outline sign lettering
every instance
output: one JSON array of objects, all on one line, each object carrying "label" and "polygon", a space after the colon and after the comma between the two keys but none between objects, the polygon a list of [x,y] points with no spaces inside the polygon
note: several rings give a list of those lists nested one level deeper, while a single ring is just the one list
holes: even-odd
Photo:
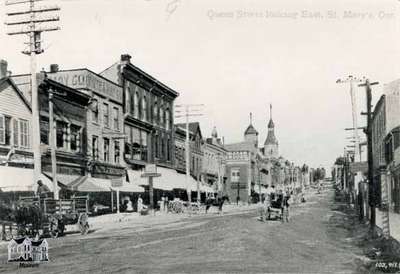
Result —
[{"label": "sign lettering", "polygon": [[118,102],[122,104],[122,98],[123,92],[122,87],[106,80],[96,74],[84,69],[80,70],[66,71],[61,71],[53,73],[48,73],[48,78],[55,81],[72,88],[77,89],[85,89],[93,91]]}]

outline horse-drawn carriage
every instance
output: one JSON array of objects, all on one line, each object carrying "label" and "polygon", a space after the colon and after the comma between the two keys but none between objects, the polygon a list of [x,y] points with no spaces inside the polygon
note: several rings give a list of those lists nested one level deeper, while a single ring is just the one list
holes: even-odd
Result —
[{"label": "horse-drawn carriage", "polygon": [[16,208],[10,214],[11,218],[7,222],[9,229],[3,227],[3,238],[5,233],[11,234],[8,232],[13,227],[17,227],[17,234],[20,236],[29,236],[33,237],[37,235],[42,237],[49,236],[55,238],[64,234],[65,228],[66,225],[77,224],[79,229],[82,234],[86,234],[89,230],[88,217],[89,206],[88,201],[88,196],[74,196],[69,199],[61,199],[57,200],[52,198],[41,198],[34,196],[36,197],[21,197]]}]

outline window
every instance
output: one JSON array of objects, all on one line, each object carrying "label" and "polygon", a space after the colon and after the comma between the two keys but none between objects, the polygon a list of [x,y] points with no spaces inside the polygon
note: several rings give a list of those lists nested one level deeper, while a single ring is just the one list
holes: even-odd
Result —
[{"label": "window", "polygon": [[93,160],[98,160],[99,158],[98,141],[98,137],[96,136],[92,136],[92,156]]},{"label": "window", "polygon": [[153,124],[157,124],[158,122],[158,109],[157,102],[155,102],[153,108]]},{"label": "window", "polygon": [[70,130],[71,134],[70,139],[70,147],[71,151],[78,152],[80,152],[81,148],[81,131],[80,127],[73,125],[71,125]]},{"label": "window", "polygon": [[[67,126],[64,122],[58,121],[56,123],[56,147],[59,148],[66,148],[67,132]],[[21,139],[21,143],[22,145],[22,141]]]},{"label": "window", "polygon": [[135,105],[134,102],[135,104],[134,98],[134,94],[130,88],[128,88],[130,101],[130,112],[133,116],[135,107]]},{"label": "window", "polygon": [[20,120],[20,143],[21,147],[28,148],[29,148],[30,145],[29,140],[29,124],[27,120]]},{"label": "window", "polygon": [[120,145],[119,141],[115,141],[114,144],[114,163],[119,163],[120,161]]},{"label": "window", "polygon": [[92,112],[92,121],[95,123],[99,123],[99,113],[98,104],[98,100],[94,99],[92,102],[91,106]]},{"label": "window", "polygon": [[142,101],[142,119],[145,121],[147,121],[147,101],[145,96],[143,96]]},{"label": "window", "polygon": [[110,160],[110,142],[108,138],[104,138],[103,141],[104,146],[103,157],[104,162],[109,162]]},{"label": "window", "polygon": [[7,145],[11,145],[12,132],[11,131],[11,117],[7,116],[5,116],[5,144]]},{"label": "window", "polygon": [[134,94],[134,116],[135,118],[139,118],[139,93],[136,91]]},{"label": "window", "polygon": [[115,130],[119,130],[119,111],[117,107],[113,107],[113,127]]},{"label": "window", "polygon": [[[20,146],[19,145],[19,130],[18,121],[17,119],[13,119],[13,145],[16,147]],[[46,138],[48,138],[48,134],[45,134]],[[48,124],[47,126],[47,133],[48,131]],[[47,142],[46,143],[47,145]]]},{"label": "window", "polygon": [[166,109],[165,114],[165,127],[168,131],[170,128],[170,113],[169,109]]},{"label": "window", "polygon": [[5,117],[2,115],[0,115],[0,144],[5,144],[6,135],[5,130],[6,132],[5,127]]},{"label": "window", "polygon": [[231,172],[231,182],[236,183],[238,183],[240,180],[240,173],[239,169],[232,169]]},{"label": "window", "polygon": [[164,112],[162,107],[160,107],[159,112],[159,117],[160,115],[159,122],[160,126],[164,127],[165,125],[164,116]]},{"label": "window", "polygon": [[168,137],[167,142],[167,153],[166,151],[167,155],[167,161],[170,161],[171,159],[171,153],[170,144],[171,146],[170,141],[170,140]]},{"label": "window", "polygon": [[103,122],[105,127],[109,127],[109,105],[107,103],[103,103]]}]

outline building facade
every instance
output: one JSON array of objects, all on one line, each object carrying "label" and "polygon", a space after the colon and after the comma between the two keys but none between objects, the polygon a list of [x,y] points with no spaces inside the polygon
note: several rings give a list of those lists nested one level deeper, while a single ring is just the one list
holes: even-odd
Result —
[{"label": "building facade", "polygon": [[[191,176],[197,180],[201,180],[202,173],[203,157],[204,156],[203,149],[203,139],[199,122],[193,122],[189,124],[189,144],[190,148],[189,153],[190,164],[189,164]],[[175,151],[176,163],[175,167],[178,172],[186,173],[186,149],[185,145],[186,139],[186,124],[175,124]]]},{"label": "building facade", "polygon": [[217,192],[222,193],[226,192],[226,182],[225,171],[227,152],[220,138],[218,138],[218,134],[216,128],[214,127],[210,138],[206,138],[204,142],[203,149],[204,156],[203,159],[202,172],[203,182],[212,187]]},{"label": "building facade", "polygon": [[[57,179],[62,184],[67,185],[74,180],[83,175],[87,172],[87,163],[86,152],[87,148],[86,133],[86,110],[89,103],[90,97],[77,90],[50,79],[43,73],[38,73],[38,80],[39,103],[40,123],[40,132],[42,160],[42,171],[50,177],[52,172],[51,163],[51,158],[49,144],[49,133],[50,129],[49,120],[49,91],[51,90],[54,94],[53,100],[54,110],[54,126],[53,131],[56,145]],[[30,75],[17,75],[12,77],[18,87],[30,103],[31,100],[30,81]]]},{"label": "building facade", "polygon": [[26,167],[33,168],[32,134],[31,129],[31,106],[14,82],[7,74],[7,62],[3,60],[0,60],[0,143],[0,164],[19,167]]},{"label": "building facade", "polygon": [[50,72],[47,73],[48,78],[80,91],[82,93],[90,97],[90,103],[86,109],[86,134],[85,136],[87,162],[89,176],[108,179],[117,178],[125,175],[125,165],[122,151],[125,144],[125,140],[123,116],[123,92],[122,87],[95,73],[87,69],[58,70],[58,65],[51,65]]},{"label": "building facade", "polygon": [[173,128],[174,122],[174,100],[179,94],[153,77],[132,64],[130,55],[126,54],[121,56],[120,60],[99,74],[123,87],[123,94],[124,132],[127,136],[123,153],[125,161],[130,169],[141,169],[148,163],[155,163],[160,166],[170,168],[174,168],[174,132]]}]

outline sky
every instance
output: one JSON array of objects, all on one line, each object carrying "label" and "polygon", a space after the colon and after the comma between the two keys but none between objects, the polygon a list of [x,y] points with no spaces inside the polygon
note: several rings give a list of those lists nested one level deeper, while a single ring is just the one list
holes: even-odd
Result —
[{"label": "sky", "polygon": [[[253,112],[253,124],[259,132],[259,144],[263,144],[266,138],[270,103],[273,107],[273,118],[282,156],[299,165],[305,163],[314,167],[323,166],[329,168],[349,143],[350,132],[343,129],[352,126],[351,105],[348,85],[336,84],[336,80],[351,75],[368,78],[381,84],[373,87],[373,103],[378,100],[384,84],[399,78],[400,58],[399,28],[400,24],[400,2],[395,0],[366,1],[342,0],[298,0],[294,1],[284,0],[108,0],[49,0],[38,2],[38,5],[59,5],[61,9],[59,13],[61,30],[42,34],[45,52],[38,57],[38,71],[42,68],[48,69],[50,64],[57,63],[61,69],[88,68],[96,72],[100,72],[118,60],[121,54],[129,53],[134,64],[180,93],[176,104],[204,104],[203,117],[193,117],[200,122],[203,136],[210,136],[213,126],[217,127],[219,136],[224,137],[225,143],[240,142],[249,123],[249,113]],[[11,29],[0,23],[0,58],[6,59],[13,74],[29,73],[29,57],[22,54],[27,37],[5,35]],[[361,88],[356,88],[358,113],[365,110],[365,91]],[[0,22],[6,22],[5,11],[17,7],[5,8],[3,0],[0,9]],[[365,124],[365,118],[359,116],[360,125]]]}]

